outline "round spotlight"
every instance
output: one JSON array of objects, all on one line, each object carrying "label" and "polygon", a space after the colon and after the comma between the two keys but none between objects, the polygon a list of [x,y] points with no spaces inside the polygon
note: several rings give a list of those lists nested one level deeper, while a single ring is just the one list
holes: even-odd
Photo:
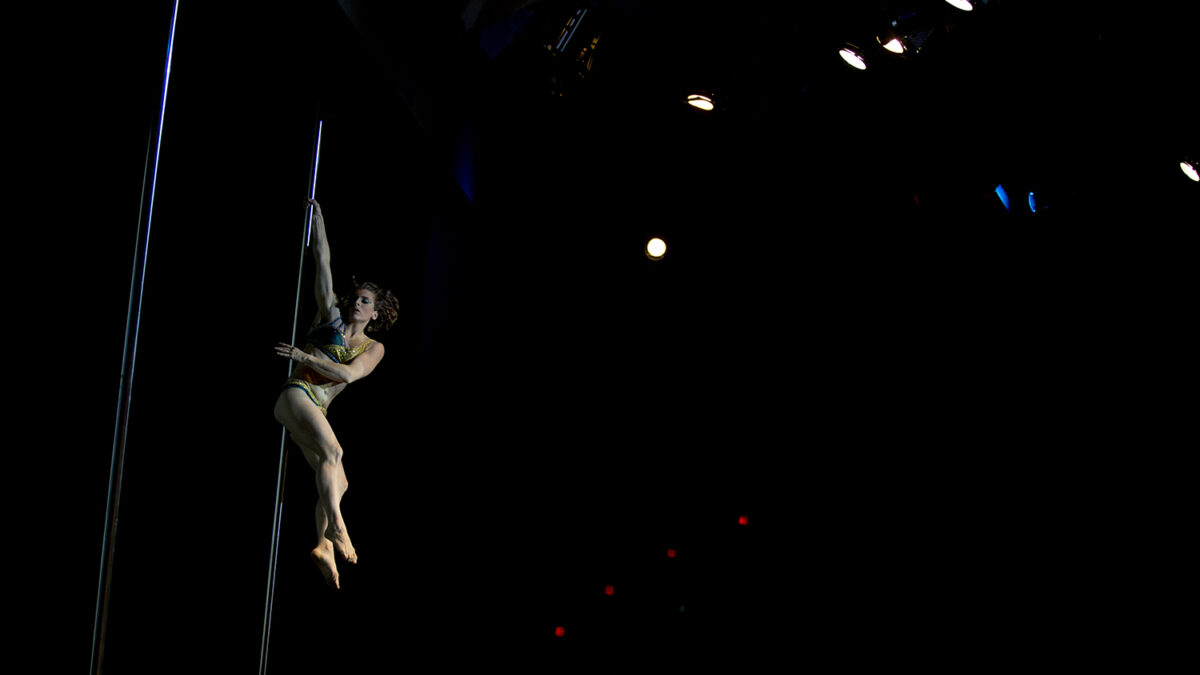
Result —
[{"label": "round spotlight", "polygon": [[665,255],[666,249],[666,245],[665,241],[658,237],[654,237],[647,242],[646,247],[646,256],[652,260],[661,260]]},{"label": "round spotlight", "polygon": [[906,52],[906,47],[902,41],[898,38],[893,37],[889,41],[885,42],[880,38],[879,40],[883,49],[895,54],[902,54]]},{"label": "round spotlight", "polygon": [[1188,160],[1180,161],[1180,167],[1184,174],[1193,181],[1200,182],[1200,174],[1197,169],[1196,163]]},{"label": "round spotlight", "polygon": [[696,93],[688,95],[686,101],[688,105],[703,111],[711,111],[715,108],[712,98],[705,94]]},{"label": "round spotlight", "polygon": [[973,4],[973,0],[946,0],[947,3],[954,7],[963,11],[971,11],[974,9]]},{"label": "round spotlight", "polygon": [[859,70],[865,70],[867,66],[865,61],[861,55],[860,50],[852,45],[848,45],[839,51],[839,54],[844,61],[853,67]]}]

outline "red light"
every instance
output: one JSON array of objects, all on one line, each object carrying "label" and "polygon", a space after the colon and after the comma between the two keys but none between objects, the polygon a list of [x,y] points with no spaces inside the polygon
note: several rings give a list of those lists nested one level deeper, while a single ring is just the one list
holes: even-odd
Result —
[{"label": "red light", "polygon": [[667,551],[667,557],[672,558],[676,557],[676,550],[670,547]]},{"label": "red light", "polygon": [[614,586],[610,584],[605,586],[604,593],[609,596],[613,596],[615,592]]},{"label": "red light", "polygon": [[744,515],[738,518],[738,524],[741,525],[747,525],[748,523],[748,517]]},{"label": "red light", "polygon": [[565,634],[565,629],[562,625],[555,628],[554,633],[556,637],[563,637]]}]

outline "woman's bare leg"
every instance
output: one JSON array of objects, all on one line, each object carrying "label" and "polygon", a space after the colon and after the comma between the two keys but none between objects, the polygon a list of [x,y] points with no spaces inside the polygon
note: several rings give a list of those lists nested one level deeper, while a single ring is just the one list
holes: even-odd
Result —
[{"label": "woman's bare leg", "polygon": [[[335,589],[340,589],[339,574],[337,569],[335,552],[332,541],[326,538],[324,534],[328,527],[329,519],[322,501],[318,499],[315,509],[315,519],[317,530],[317,544],[310,552],[310,558],[315,564],[325,580],[326,584]],[[296,443],[309,466],[315,471],[319,465],[319,461],[315,452],[300,445],[294,436],[289,433],[289,437]]]},{"label": "woman's bare leg", "polygon": [[[333,540],[327,536],[331,523],[324,500],[319,498],[316,507],[316,522],[319,547],[328,546],[332,552]],[[349,485],[345,475],[343,463],[339,462],[337,468],[337,473],[333,498],[340,511],[340,502]],[[310,463],[316,471],[320,465],[318,461]]]},{"label": "woman's bare leg", "polygon": [[339,575],[336,564],[335,552],[332,541],[324,537],[324,532],[328,524],[328,519],[323,505],[318,502],[316,509],[316,518],[319,532],[318,543],[310,552],[310,558],[318,568],[328,585],[336,589],[340,589]]},{"label": "woman's bare leg", "polygon": [[277,419],[287,427],[294,442],[300,446],[316,475],[316,483],[319,496],[317,522],[319,528],[324,525],[319,534],[329,541],[335,551],[352,564],[358,560],[340,510],[340,501],[348,486],[342,462],[342,450],[328,422],[301,390],[289,388],[284,390],[277,403],[275,413]]},{"label": "woman's bare leg", "polygon": [[322,508],[325,514],[325,527],[321,534],[330,541],[338,554],[351,563],[357,562],[357,557],[340,510],[340,502],[346,486],[344,469],[341,465],[341,450],[338,446],[335,452],[324,453],[319,459],[316,471],[317,488],[319,497],[318,506]]}]

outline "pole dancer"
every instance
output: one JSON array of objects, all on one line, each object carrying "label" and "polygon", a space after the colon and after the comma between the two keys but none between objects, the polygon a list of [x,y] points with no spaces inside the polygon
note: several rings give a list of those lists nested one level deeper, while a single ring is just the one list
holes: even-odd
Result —
[{"label": "pole dancer", "polygon": [[329,246],[322,211],[315,199],[308,199],[313,208],[313,249],[316,268],[315,290],[318,310],[303,349],[284,343],[276,344],[275,353],[298,363],[276,401],[274,413],[315,473],[318,497],[315,513],[318,541],[310,556],[331,588],[340,588],[336,557],[355,564],[357,556],[340,509],[340,503],[348,485],[343,463],[343,450],[326,417],[329,404],[348,384],[371,374],[384,356],[384,345],[366,335],[390,328],[398,318],[398,302],[391,292],[373,283],[353,280],[354,292],[340,299],[333,291]]}]

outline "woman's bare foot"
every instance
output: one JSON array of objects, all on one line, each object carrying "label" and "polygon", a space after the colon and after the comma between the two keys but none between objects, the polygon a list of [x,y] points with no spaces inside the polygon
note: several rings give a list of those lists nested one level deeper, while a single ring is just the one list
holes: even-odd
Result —
[{"label": "woman's bare foot", "polygon": [[310,553],[310,557],[317,566],[326,582],[331,588],[340,589],[339,581],[339,577],[332,548],[317,546]]},{"label": "woman's bare foot", "polygon": [[332,522],[327,527],[324,534],[325,538],[331,542],[335,550],[347,561],[351,563],[357,563],[357,555],[348,535],[343,527],[340,531]]}]

